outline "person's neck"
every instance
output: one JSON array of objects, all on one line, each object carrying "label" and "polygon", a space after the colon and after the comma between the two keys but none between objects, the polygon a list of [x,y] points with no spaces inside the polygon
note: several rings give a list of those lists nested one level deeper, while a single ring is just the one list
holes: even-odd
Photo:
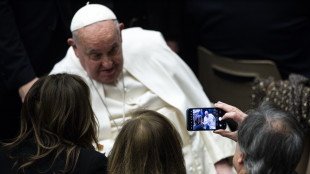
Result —
[{"label": "person's neck", "polygon": [[242,168],[238,171],[236,172],[239,174],[248,174],[248,170],[244,167]]}]

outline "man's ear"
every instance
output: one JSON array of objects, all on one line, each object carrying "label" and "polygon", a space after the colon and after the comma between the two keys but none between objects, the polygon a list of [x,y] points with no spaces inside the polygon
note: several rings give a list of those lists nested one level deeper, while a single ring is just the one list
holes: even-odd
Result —
[{"label": "man's ear", "polygon": [[72,47],[74,51],[76,56],[79,58],[79,54],[78,53],[77,47],[73,39],[71,38],[70,37],[67,41],[67,42],[71,47],[72,45]]},{"label": "man's ear", "polygon": [[120,31],[124,29],[124,23],[119,23],[119,27]]},{"label": "man's ear", "polygon": [[67,42],[70,46],[74,47],[72,46],[75,46],[75,44],[72,38],[68,38]]},{"label": "man's ear", "polygon": [[243,165],[243,163],[244,153],[243,152],[239,153],[239,154],[237,158],[237,161],[239,165]]},{"label": "man's ear", "polygon": [[124,23],[119,23],[120,35],[120,40],[122,43],[122,32],[121,32],[124,28]]}]

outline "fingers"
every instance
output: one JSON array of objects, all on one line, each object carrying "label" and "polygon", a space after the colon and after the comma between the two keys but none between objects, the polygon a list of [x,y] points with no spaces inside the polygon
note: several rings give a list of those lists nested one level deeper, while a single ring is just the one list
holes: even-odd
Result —
[{"label": "fingers", "polygon": [[231,105],[227,104],[223,102],[220,102],[220,101],[214,104],[216,107],[217,107],[222,109],[227,112],[232,112],[243,113],[242,111],[235,107]]},{"label": "fingers", "polygon": [[[242,111],[235,107],[231,105],[222,102],[218,102],[214,104],[215,106],[216,107],[224,110],[227,113],[223,116],[223,120],[228,119],[228,118],[232,119],[239,124],[247,117],[247,114],[243,113]],[[232,132],[224,130],[217,130],[213,132],[225,137],[229,138],[237,142],[237,131]]]},{"label": "fingers", "polygon": [[222,109],[227,112],[231,112],[239,109],[237,109],[237,108],[231,105],[227,104],[223,102],[218,101],[218,102],[214,104],[215,106]]},{"label": "fingers", "polygon": [[18,91],[19,93],[20,99],[21,97],[22,102],[24,102],[25,97],[28,92],[32,86],[38,79],[37,77],[35,78],[26,84],[20,87]]},{"label": "fingers", "polygon": [[224,130],[215,130],[214,133],[218,134],[224,137],[226,137],[233,140],[233,141],[237,142],[237,131],[232,132]]},{"label": "fingers", "polygon": [[227,112],[226,113],[223,117],[224,120],[228,118],[232,119],[239,124],[242,122],[245,117],[247,117],[247,115],[237,108],[235,107],[222,102],[218,102],[214,104],[216,108],[217,107],[222,109]]},{"label": "fingers", "polygon": [[228,119],[228,118],[234,120],[238,125],[242,122],[245,117],[245,116],[242,115],[242,114],[234,112],[228,112],[223,116],[223,120]]}]

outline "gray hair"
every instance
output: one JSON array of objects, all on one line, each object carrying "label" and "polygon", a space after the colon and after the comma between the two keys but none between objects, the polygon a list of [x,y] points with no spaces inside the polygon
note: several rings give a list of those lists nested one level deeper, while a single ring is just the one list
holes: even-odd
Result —
[{"label": "gray hair", "polygon": [[[78,30],[76,30],[72,32],[72,38],[75,44],[77,45],[79,41],[78,36]],[[118,32],[119,34],[120,32],[119,24],[118,20],[113,20],[115,24],[116,28]]]},{"label": "gray hair", "polygon": [[302,129],[295,118],[288,113],[276,108],[269,103],[264,102],[255,110],[249,112],[247,117],[241,124],[238,131],[238,142],[240,151],[244,153],[244,163],[250,174],[291,174],[295,169],[301,157],[303,151],[304,137]]}]

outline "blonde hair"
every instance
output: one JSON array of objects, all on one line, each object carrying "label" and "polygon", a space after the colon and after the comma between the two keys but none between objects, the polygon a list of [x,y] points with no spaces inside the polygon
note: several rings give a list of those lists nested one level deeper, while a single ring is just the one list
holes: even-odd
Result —
[{"label": "blonde hair", "polygon": [[133,119],[129,120],[123,127],[116,139],[114,146],[111,151],[109,156],[108,171],[111,174],[134,174],[138,173],[159,174],[181,174],[186,173],[182,151],[182,141],[178,132],[169,120],[162,115],[154,111],[148,110],[141,110],[135,112],[133,115]]}]

